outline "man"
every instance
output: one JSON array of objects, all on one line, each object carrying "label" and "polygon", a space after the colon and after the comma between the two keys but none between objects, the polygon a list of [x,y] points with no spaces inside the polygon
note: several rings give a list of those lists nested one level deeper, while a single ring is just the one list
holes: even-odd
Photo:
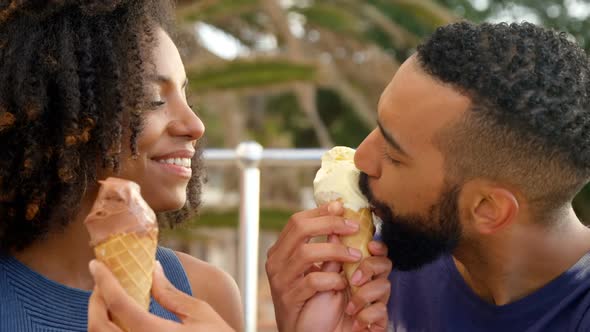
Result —
[{"label": "man", "polygon": [[[358,148],[354,162],[362,172],[360,186],[382,221],[381,236],[395,269],[390,275],[391,289],[388,311],[393,331],[590,331],[590,232],[575,215],[570,201],[587,182],[590,174],[590,74],[588,60],[583,51],[565,36],[530,24],[474,24],[463,22],[439,28],[400,68],[383,93],[378,107],[378,126]],[[273,256],[287,245],[282,236],[269,256],[268,269],[279,320],[297,320],[299,316],[312,320],[305,306],[316,297],[313,286],[299,292],[309,297],[293,299],[273,276],[279,263]],[[311,234],[314,227],[311,215],[298,222],[300,234]],[[354,300],[345,310],[353,314],[364,308]],[[360,274],[363,282],[376,273],[365,268]],[[331,262],[330,256],[317,254],[316,261]],[[319,322],[326,318],[324,313],[318,311],[314,318]]]}]

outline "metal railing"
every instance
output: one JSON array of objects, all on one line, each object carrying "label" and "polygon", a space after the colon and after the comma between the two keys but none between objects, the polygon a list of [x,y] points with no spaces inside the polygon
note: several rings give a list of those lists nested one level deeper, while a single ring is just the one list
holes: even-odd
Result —
[{"label": "metal railing", "polygon": [[257,328],[258,259],[260,190],[260,171],[259,166],[319,166],[322,154],[327,150],[321,149],[265,149],[259,144],[255,142],[242,142],[235,150],[227,149],[206,149],[203,154],[207,166],[225,166],[231,164],[237,165],[240,169],[240,197],[239,250],[238,282],[242,295],[244,318],[244,332],[255,332]]}]

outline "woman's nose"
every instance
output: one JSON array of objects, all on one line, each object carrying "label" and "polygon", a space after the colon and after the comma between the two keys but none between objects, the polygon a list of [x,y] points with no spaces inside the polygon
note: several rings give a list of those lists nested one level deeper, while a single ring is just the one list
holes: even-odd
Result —
[{"label": "woman's nose", "polygon": [[183,136],[195,141],[202,137],[205,131],[205,127],[202,121],[196,114],[186,103],[182,103],[179,108],[175,113],[179,115],[170,123],[169,128],[171,135],[176,136]]}]

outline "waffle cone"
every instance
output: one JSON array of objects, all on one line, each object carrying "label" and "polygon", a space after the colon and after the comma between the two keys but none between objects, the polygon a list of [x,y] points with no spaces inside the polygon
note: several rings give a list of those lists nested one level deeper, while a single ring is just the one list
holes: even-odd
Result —
[{"label": "waffle cone", "polygon": [[[148,311],[150,303],[150,294],[152,283],[152,275],[155,264],[155,257],[157,246],[157,236],[158,230],[155,228],[146,232],[133,232],[113,235],[107,240],[95,246],[94,251],[97,259],[105,264],[111,271],[128,294],[142,307]],[[125,331],[130,331],[119,321],[113,316],[113,321]]]},{"label": "waffle cone", "polygon": [[[372,214],[369,208],[363,208],[357,211],[346,208],[343,214],[344,218],[354,221],[360,222],[360,228],[358,232],[349,236],[340,236],[341,242],[348,247],[356,248],[360,250],[363,258],[369,257],[368,245],[371,240],[372,242],[374,231],[374,225],[372,219]],[[355,293],[359,287],[352,286],[351,282],[352,276],[358,267],[361,261],[353,263],[343,263],[343,270],[351,288],[351,292]]]}]

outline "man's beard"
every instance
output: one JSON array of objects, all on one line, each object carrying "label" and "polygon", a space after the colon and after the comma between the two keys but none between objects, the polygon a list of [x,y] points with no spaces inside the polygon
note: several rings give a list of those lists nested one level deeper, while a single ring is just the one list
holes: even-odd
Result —
[{"label": "man's beard", "polygon": [[383,202],[375,199],[369,187],[367,174],[361,173],[359,180],[359,188],[368,199],[375,213],[382,219],[381,232],[381,238],[388,248],[388,256],[395,268],[401,271],[414,270],[435,260],[443,254],[452,252],[458,244],[461,236],[461,226],[458,213],[458,197],[460,189],[458,186],[446,186],[437,203],[431,206],[426,216],[418,214],[406,215],[397,214],[394,209]]}]

